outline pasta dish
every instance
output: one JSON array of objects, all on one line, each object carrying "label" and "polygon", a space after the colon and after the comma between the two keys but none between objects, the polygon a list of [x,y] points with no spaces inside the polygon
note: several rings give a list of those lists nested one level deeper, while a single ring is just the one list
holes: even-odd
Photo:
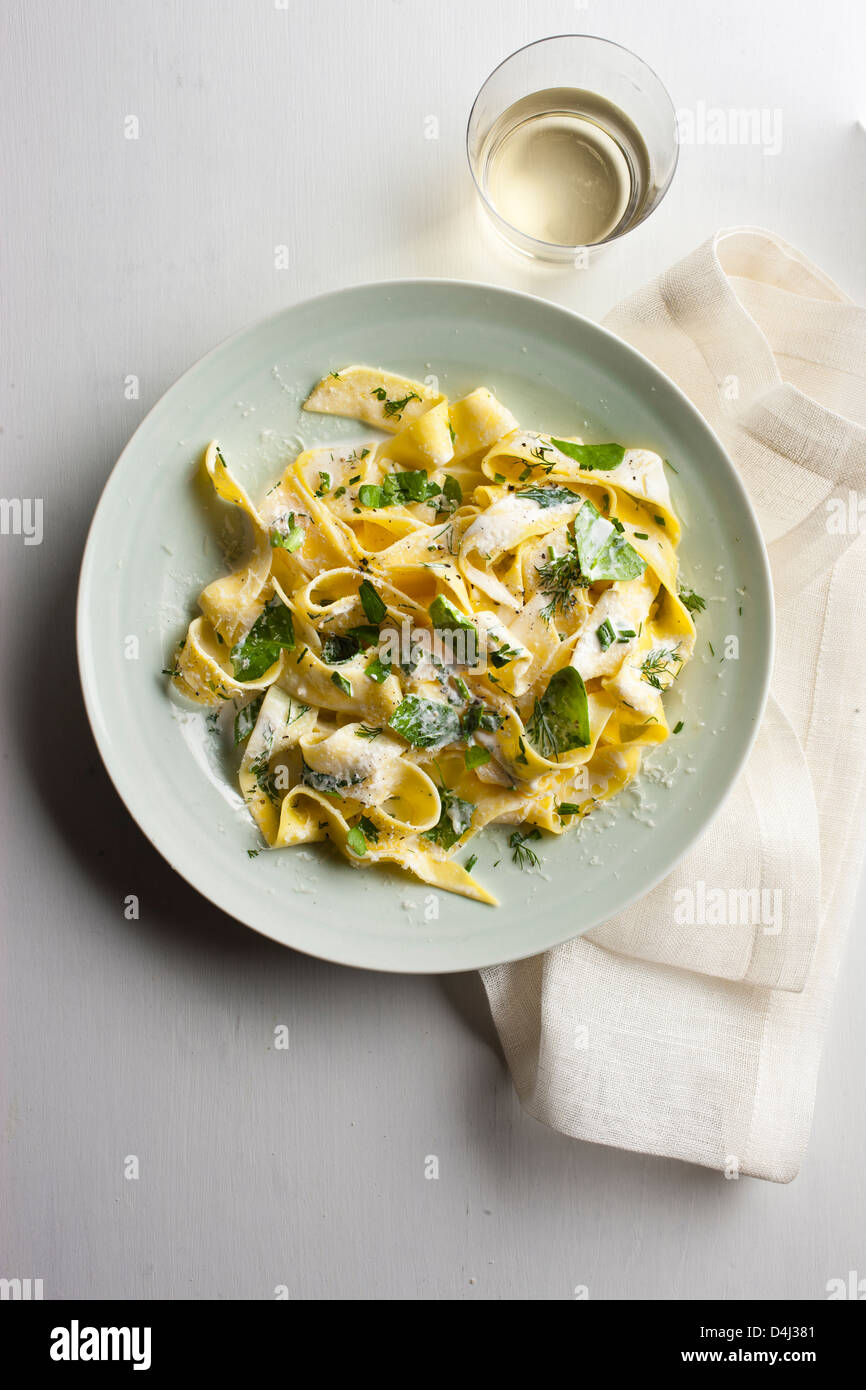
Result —
[{"label": "pasta dish", "polygon": [[679,586],[676,550],[679,534],[662,457],[646,450],[525,431],[489,390],[482,387],[452,403],[430,385],[365,366],[350,366],[323,377],[305,402],[305,410],[355,418],[384,434],[382,441],[301,451],[257,506],[234,476],[217,442],[208,445],[203,462],[217,495],[247,516],[252,536],[243,564],[208,584],[169,673],[182,694],[206,706],[233,705],[241,794],[267,846],[276,849],[329,840],[357,867],[393,863],[431,885],[494,905],[497,898],[474,877],[470,838],[492,822],[509,825],[511,853],[531,866],[544,833],[560,835],[635,778],[644,749],[669,737],[663,697],[693,653],[699,597]]}]

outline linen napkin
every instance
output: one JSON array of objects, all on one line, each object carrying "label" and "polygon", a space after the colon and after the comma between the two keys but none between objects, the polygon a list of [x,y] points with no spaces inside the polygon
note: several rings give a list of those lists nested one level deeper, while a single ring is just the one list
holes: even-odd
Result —
[{"label": "linen napkin", "polygon": [[[776,655],[768,709],[747,766],[711,830],[659,887],[599,928],[540,956],[482,971],[490,1006],[521,1103],[532,1116],[573,1137],[786,1183],[796,1175],[808,1139],[821,1046],[866,842],[866,648],[862,616],[866,579],[866,314],[794,247],[760,228],[725,229],[611,313],[605,324],[658,364],[695,403],[726,445],[756,508],[771,559],[776,605]],[[677,890],[699,886],[774,892],[782,909],[774,926],[683,926],[676,923]]]}]

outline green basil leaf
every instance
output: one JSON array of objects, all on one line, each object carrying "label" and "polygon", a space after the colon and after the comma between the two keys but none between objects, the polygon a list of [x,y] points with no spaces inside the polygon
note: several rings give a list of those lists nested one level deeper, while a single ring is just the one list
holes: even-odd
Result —
[{"label": "green basil leaf", "polygon": [[233,646],[230,653],[235,679],[249,681],[259,678],[278,660],[281,650],[293,650],[295,642],[291,610],[275,596],[265,607],[245,637]]},{"label": "green basil leaf", "polygon": [[457,740],[461,733],[459,715],[453,706],[412,694],[405,697],[390,719],[389,726],[404,737],[411,745],[418,747],[440,747]]},{"label": "green basil leaf", "polygon": [[337,689],[341,690],[346,696],[351,697],[353,692],[350,682],[338,672],[334,671],[331,676],[331,681]]},{"label": "green basil leaf", "polygon": [[585,445],[551,437],[551,443],[561,452],[579,464],[581,468],[587,470],[608,471],[617,467],[624,458],[625,450],[623,446],[613,443]]}]

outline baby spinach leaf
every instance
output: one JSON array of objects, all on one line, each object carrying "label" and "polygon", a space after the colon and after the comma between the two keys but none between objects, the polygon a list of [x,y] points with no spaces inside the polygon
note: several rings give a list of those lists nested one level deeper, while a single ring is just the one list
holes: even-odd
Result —
[{"label": "baby spinach leaf", "polygon": [[461,732],[459,715],[453,706],[410,693],[405,697],[390,719],[389,726],[404,737],[412,745],[418,747],[439,747],[459,739]]},{"label": "baby spinach leaf", "polygon": [[531,486],[517,490],[516,496],[536,502],[538,506],[545,509],[564,504],[580,502],[580,497],[570,489],[552,484],[547,485]]},{"label": "baby spinach leaf", "polygon": [[470,825],[474,809],[474,804],[459,797],[448,788],[440,787],[439,791],[441,806],[440,816],[436,825],[424,833],[424,837],[429,839],[445,850],[451,849]]},{"label": "baby spinach leaf", "polygon": [[574,533],[582,573],[591,583],[599,580],[624,581],[632,580],[642,574],[646,568],[646,563],[611,522],[602,517],[591,501],[586,500],[574,521]]},{"label": "baby spinach leaf", "polygon": [[295,642],[291,610],[275,596],[265,607],[245,637],[233,646],[230,653],[235,679],[248,681],[258,679],[278,660],[281,650],[293,650]]},{"label": "baby spinach leaf", "polygon": [[625,450],[622,446],[614,443],[598,444],[577,444],[567,440],[551,438],[551,443],[561,452],[578,463],[583,470],[608,471],[618,466],[624,458]]},{"label": "baby spinach leaf", "polygon": [[476,628],[474,623],[457,609],[455,605],[444,595],[437,595],[430,605],[428,611],[435,630],[463,630],[475,632]]},{"label": "baby spinach leaf", "polygon": [[376,683],[381,684],[390,676],[392,668],[390,662],[384,663],[378,655],[365,667],[365,675]]},{"label": "baby spinach leaf", "polygon": [[322,661],[329,665],[341,664],[353,658],[360,649],[357,637],[349,634],[329,634],[323,639],[321,657]]},{"label": "baby spinach leaf", "polygon": [[534,711],[525,729],[530,742],[543,757],[555,761],[560,753],[590,745],[590,729],[587,693],[582,677],[574,667],[567,666],[555,673],[543,695],[535,701]]},{"label": "baby spinach leaf", "polygon": [[386,605],[372,584],[367,578],[361,582],[359,589],[359,595],[365,615],[370,623],[379,624],[383,621],[387,613]]}]

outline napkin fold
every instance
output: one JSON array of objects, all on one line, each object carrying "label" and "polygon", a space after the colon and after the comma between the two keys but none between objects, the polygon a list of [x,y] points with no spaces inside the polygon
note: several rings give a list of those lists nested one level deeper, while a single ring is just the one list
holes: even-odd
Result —
[{"label": "napkin fold", "polygon": [[[726,228],[615,310],[605,324],[648,356],[684,390],[722,439],[755,505],[770,557],[776,604],[776,653],[769,705],[749,762],[710,831],[667,878],[639,902],[586,935],[538,956],[481,972],[496,1025],[521,1103],[532,1116],[573,1137],[784,1183],[796,1175],[808,1140],[821,1047],[866,843],[866,648],[862,610],[866,571],[866,313],[801,253],[771,233],[755,228]],[[761,925],[686,925],[677,923],[678,891],[700,887],[766,892],[774,908]]]}]

